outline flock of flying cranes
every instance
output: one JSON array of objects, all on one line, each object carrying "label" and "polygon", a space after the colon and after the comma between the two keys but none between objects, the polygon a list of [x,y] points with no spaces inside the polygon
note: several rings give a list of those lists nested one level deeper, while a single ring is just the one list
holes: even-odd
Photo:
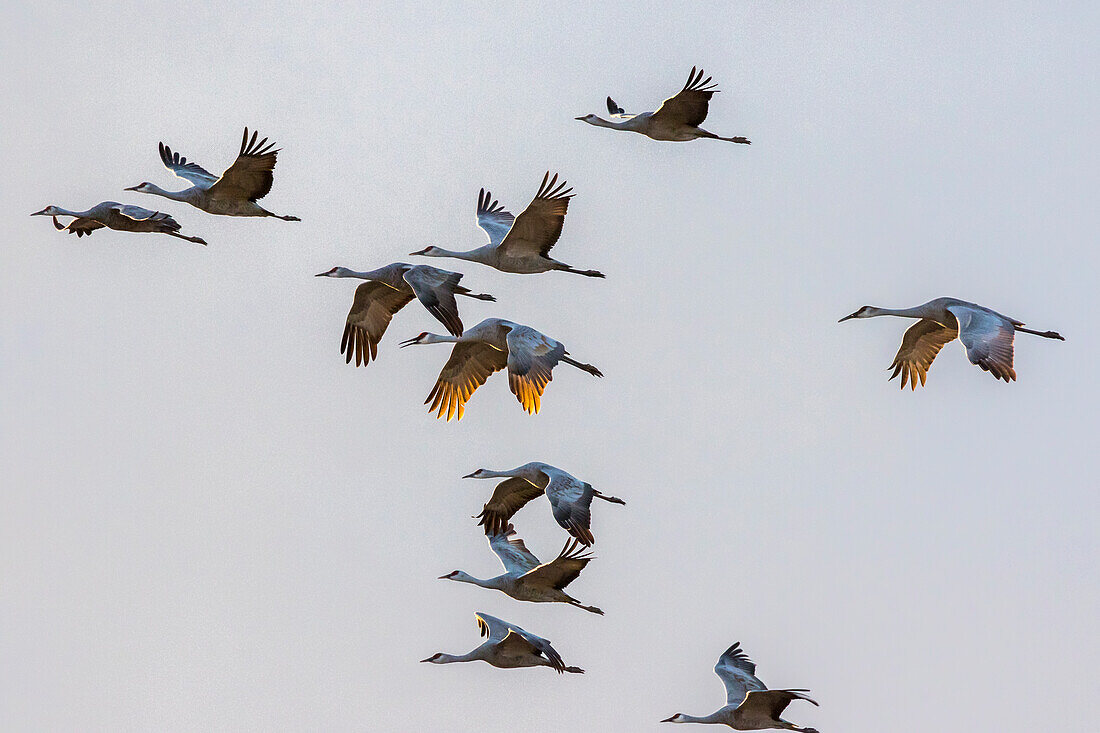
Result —
[{"label": "flock of flying cranes", "polygon": [[[345,324],[340,349],[347,363],[365,366],[378,357],[378,346],[395,314],[416,298],[446,329],[448,336],[425,332],[399,345],[453,343],[451,354],[425,402],[438,418],[461,419],[470,396],[494,373],[507,368],[510,389],[526,412],[536,414],[555,365],[563,362],[601,378],[597,367],[572,359],[562,343],[526,325],[491,317],[467,329],[459,317],[456,296],[495,302],[493,295],[473,292],[460,284],[463,274],[428,266],[397,262],[363,272],[337,266],[316,276],[361,279]],[[502,479],[477,518],[506,572],[493,578],[478,579],[458,569],[440,578],[498,590],[519,601],[563,603],[603,616],[603,610],[580,602],[565,591],[592,559],[591,505],[594,499],[625,505],[555,466],[534,462],[504,471],[480,469],[463,478]],[[939,298],[909,309],[893,309],[865,306],[839,321],[887,315],[918,319],[905,333],[889,379],[901,376],[901,387],[925,385],[927,372],[941,347],[958,337],[970,362],[1005,382],[1014,381],[1013,344],[1016,331],[1064,341],[1058,332],[1024,329],[1024,323],[976,304],[952,298]],[[475,215],[489,243],[470,251],[453,251],[431,246],[410,255],[453,258],[479,263],[507,273],[531,274],[558,271],[602,279],[600,271],[577,269],[549,256],[561,235],[573,189],[548,171],[532,202],[516,217],[482,188]],[[148,181],[126,189],[187,203],[210,214],[301,220],[294,216],[274,214],[256,203],[270,192],[278,149],[245,128],[238,157],[219,177],[160,143],[160,159],[170,171],[193,184],[183,191],[167,191]],[[661,722],[723,724],[738,730],[779,729],[818,733],[780,718],[789,703],[801,699],[817,705],[802,689],[769,689],[755,675],[755,666],[736,642],[721,655],[714,669],[727,689],[727,705],[702,718],[679,713]],[[608,96],[609,121],[592,114],[574,118],[596,126],[639,133],[655,140],[683,142],[701,138],[751,144],[745,137],[722,137],[702,129],[716,85],[694,66],[684,87],[653,112],[627,114]],[[421,661],[440,664],[481,660],[499,668],[548,666],[560,673],[584,673],[579,667],[567,666],[548,640],[481,611],[474,616],[485,642],[464,655],[437,653]],[[181,226],[170,214],[108,201],[81,212],[50,206],[32,215],[50,215],[56,228],[82,237],[100,229],[164,234],[205,245],[203,238],[181,234]],[[554,520],[570,535],[559,555],[545,564],[526,548],[509,520],[521,507],[543,495],[548,499]],[[57,217],[72,217],[65,226]]]}]

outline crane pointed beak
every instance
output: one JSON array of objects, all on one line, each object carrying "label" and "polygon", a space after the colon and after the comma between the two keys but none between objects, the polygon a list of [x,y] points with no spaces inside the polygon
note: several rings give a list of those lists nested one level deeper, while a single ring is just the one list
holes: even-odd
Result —
[{"label": "crane pointed beak", "polygon": [[413,338],[408,340],[400,342],[399,347],[402,348],[418,343],[418,338]]},{"label": "crane pointed beak", "polygon": [[30,214],[31,216],[40,215],[47,215],[48,207],[47,208],[37,212]]},{"label": "crane pointed beak", "polygon": [[421,250],[409,253],[409,256],[416,256],[423,255],[432,247],[427,247]]},{"label": "crane pointed beak", "polygon": [[131,186],[133,187],[129,187],[122,189],[125,191],[135,191],[141,186]]},{"label": "crane pointed beak", "polygon": [[315,277],[325,277],[330,276],[331,272],[332,271],[327,271],[325,272],[316,274]]},{"label": "crane pointed beak", "polygon": [[843,322],[850,319],[855,318],[858,312],[858,311],[854,313],[853,313],[838,320],[838,323]]},{"label": "crane pointed beak", "polygon": [[419,660],[420,663],[430,662],[431,661],[431,657]]},{"label": "crane pointed beak", "polygon": [[674,715],[666,719],[664,719],[658,722],[671,722],[675,719],[676,715]]},{"label": "crane pointed beak", "polygon": [[474,478],[477,472],[478,471],[473,472],[473,473],[466,475],[461,478],[465,479],[470,478]]}]

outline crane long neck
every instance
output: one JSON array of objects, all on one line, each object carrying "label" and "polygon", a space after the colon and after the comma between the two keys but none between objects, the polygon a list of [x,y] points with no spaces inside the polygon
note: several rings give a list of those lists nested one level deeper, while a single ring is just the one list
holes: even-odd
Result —
[{"label": "crane long neck", "polygon": [[498,581],[500,578],[482,579],[477,578],[465,573],[452,579],[454,580],[476,585],[480,587],[492,589],[498,589],[500,584]]},{"label": "crane long neck", "polygon": [[483,247],[472,250],[464,251],[454,251],[445,249],[437,246],[434,251],[425,253],[426,256],[455,258],[484,264],[488,262],[488,256],[487,248]]},{"label": "crane long neck", "polygon": [[441,653],[440,659],[436,663],[444,664],[445,663],[454,663],[476,661],[480,659],[478,652],[479,648],[465,654],[455,655]]},{"label": "crane long neck", "polygon": [[592,125],[597,126],[614,129],[632,129],[632,119],[616,121],[607,120],[599,117],[595,117],[592,119],[586,119],[585,121]]},{"label": "crane long neck", "polygon": [[368,280],[383,279],[383,275],[385,274],[385,267],[370,271],[356,271],[348,269],[339,277],[354,278]]},{"label": "crane long neck", "polygon": [[479,478],[493,479],[498,478],[513,478],[517,476],[517,473],[513,470],[505,471],[483,470]]},{"label": "crane long neck", "polygon": [[912,308],[899,309],[877,308],[875,315],[880,316],[884,315],[914,318],[922,318],[926,317],[926,310],[924,306],[917,306]]},{"label": "crane long neck", "polygon": [[159,187],[154,184],[149,184],[144,192],[164,197],[172,200],[185,202],[190,200],[189,194],[192,189],[186,189],[178,192],[168,191]]},{"label": "crane long neck", "polygon": [[83,212],[78,212],[65,209],[55,206],[56,213],[53,216],[67,216],[80,218],[89,216],[91,213],[91,209]]}]

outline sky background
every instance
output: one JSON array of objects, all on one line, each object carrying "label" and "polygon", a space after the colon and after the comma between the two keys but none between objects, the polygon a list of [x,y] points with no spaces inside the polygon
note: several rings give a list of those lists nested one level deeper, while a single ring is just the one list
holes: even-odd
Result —
[{"label": "sky background", "polygon": [[[1097,365],[1100,10],[1096,3],[711,3],[440,4],[136,3],[13,5],[0,26],[4,240],[0,273],[0,727],[6,730],[655,730],[676,711],[707,715],[725,702],[712,665],[738,639],[770,686],[810,687],[822,706],[792,705],[787,718],[834,733],[1091,731],[1100,715],[1099,672]],[[510,275],[459,261],[421,260],[465,272],[464,284],[499,301],[460,303],[467,327],[493,315],[537,327],[607,376],[559,368],[536,418],[524,414],[499,374],[477,392],[460,423],[435,421],[421,404],[449,353],[444,345],[398,350],[397,341],[441,326],[415,304],[398,314],[368,369],[345,366],[338,344],[356,283],[312,277],[336,265],[371,270],[431,244],[462,250],[483,244],[473,213],[482,185],[518,214],[551,168],[576,187],[556,258],[608,276]],[[457,568],[485,578],[500,571],[474,519],[493,484],[459,479],[478,467],[509,468],[535,459],[556,465],[629,503],[594,507],[597,558],[569,590],[606,617],[435,579]],[[1019,336],[1016,383],[1007,386],[968,364],[958,342],[946,347],[916,394],[885,380],[906,320],[835,321],[865,304],[906,308],[943,295],[972,300],[1068,338],[1064,343]],[[232,163],[245,124],[283,146],[266,207],[303,222],[213,217],[183,204],[121,190],[144,181],[182,190],[157,157],[158,140],[216,173]],[[613,98],[629,111],[649,111],[681,87],[693,64],[720,83],[705,128],[754,143],[662,143],[573,121]],[[473,611],[497,614],[547,638],[587,675],[416,663],[437,651],[464,653],[479,643]],[[105,230],[79,240],[28,214],[50,204],[81,210],[106,199],[165,210],[211,246]],[[537,503],[515,517],[531,550],[549,560],[565,537]]]}]

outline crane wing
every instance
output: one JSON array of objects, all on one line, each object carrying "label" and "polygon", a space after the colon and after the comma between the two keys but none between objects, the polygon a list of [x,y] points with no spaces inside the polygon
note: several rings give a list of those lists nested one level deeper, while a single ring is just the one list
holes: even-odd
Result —
[{"label": "crane wing", "polygon": [[571,535],[587,546],[594,543],[594,537],[590,529],[590,507],[595,491],[590,484],[583,482],[564,472],[556,472],[552,476],[545,490],[546,496],[550,502],[553,515],[556,521]]},{"label": "crane wing", "polygon": [[168,146],[161,142],[159,142],[159,152],[163,164],[177,176],[189,181],[200,188],[209,189],[219,178],[194,162],[189,162],[177,152],[172,151]]},{"label": "crane wing", "polygon": [[173,229],[177,230],[181,227],[172,216],[163,212],[155,211],[132,205],[116,204],[110,208],[120,215],[134,221],[152,221],[161,222]]},{"label": "crane wing", "polygon": [[788,706],[794,700],[805,700],[817,706],[817,702],[805,695],[809,690],[787,689],[785,690],[750,690],[745,696],[738,709],[742,713],[752,718],[762,718],[777,721]]},{"label": "crane wing", "polygon": [[95,230],[106,226],[97,220],[85,217],[78,217],[74,219],[66,225],[62,225],[56,216],[51,217],[55,228],[60,231],[68,230],[70,234],[76,233],[79,238],[85,235],[89,235]]},{"label": "crane wing", "polygon": [[572,190],[566,187],[566,182],[557,183],[558,177],[556,173],[551,179],[548,171],[536,195],[528,206],[515,220],[507,234],[499,246],[505,254],[520,257],[541,256],[545,257],[560,237]]},{"label": "crane wing", "polygon": [[508,349],[507,362],[509,373],[509,387],[527,413],[538,413],[540,408],[540,400],[546,386],[552,379],[552,370],[567,353],[562,344],[527,326],[518,325],[511,328],[506,337]]},{"label": "crane wing", "polygon": [[584,568],[594,557],[588,551],[587,547],[582,544],[578,540],[574,539],[566,542],[560,554],[551,562],[539,565],[523,575],[521,580],[540,586],[554,588],[559,590],[563,589],[576,579]]},{"label": "crane wing", "polygon": [[531,654],[539,655],[541,652],[528,636],[511,628],[502,640],[498,641],[498,652],[504,656],[509,657],[521,657]]},{"label": "crane wing", "polygon": [[734,642],[720,657],[714,669],[726,687],[728,705],[739,705],[743,702],[750,691],[761,691],[767,689],[763,682],[755,676],[755,665],[740,648],[739,642]]},{"label": "crane wing", "polygon": [[489,500],[483,507],[482,512],[476,517],[480,520],[478,526],[484,526],[487,535],[500,534],[506,532],[508,521],[517,511],[529,502],[543,494],[543,488],[535,485],[525,479],[516,477],[507,479],[498,484]]},{"label": "crane wing", "polygon": [[412,292],[399,290],[383,282],[377,281],[368,281],[359,285],[356,289],[352,306],[348,314],[341,342],[341,353],[345,355],[346,363],[350,363],[354,355],[356,366],[364,366],[377,357],[377,346],[389,325],[394,315],[412,300],[413,296]]},{"label": "crane wing", "polygon": [[704,72],[693,67],[684,88],[674,96],[664,101],[650,119],[656,123],[697,127],[704,121],[708,112],[709,102],[716,90],[709,76],[703,79]]},{"label": "crane wing", "polygon": [[925,385],[927,373],[933,361],[943,346],[958,336],[958,331],[944,326],[931,319],[922,319],[906,330],[901,346],[889,368],[894,370],[889,379],[892,380],[900,374],[902,378],[901,386],[903,390],[908,381],[914,391],[919,377],[920,385]]},{"label": "crane wing", "polygon": [[455,344],[450,356],[425,402],[430,405],[429,412],[437,411],[437,418],[441,418],[446,413],[448,422],[457,413],[458,419],[462,418],[465,405],[473,394],[491,375],[507,366],[508,355],[503,351],[497,349],[483,342],[469,342]]},{"label": "crane wing", "polygon": [[959,325],[959,338],[965,347],[969,361],[989,372],[996,378],[1009,382],[1017,379],[1013,366],[1015,326],[1011,320],[986,310],[960,305],[951,305],[946,309],[955,316]]},{"label": "crane wing", "polygon": [[565,668],[564,662],[558,653],[547,640],[513,626],[506,636],[498,645],[498,652],[504,656],[521,658],[531,654],[545,657],[559,674],[564,672]]},{"label": "crane wing", "polygon": [[500,643],[499,650],[509,656],[519,656],[530,653],[541,654],[560,672],[564,671],[564,662],[548,640],[526,631],[517,625],[491,616],[482,612],[475,613],[482,636]]},{"label": "crane wing", "polygon": [[274,143],[269,144],[267,137],[257,143],[258,133],[254,132],[249,140],[248,128],[245,128],[239,155],[234,162],[210,188],[211,195],[229,199],[255,201],[262,198],[269,193],[273,183],[273,170],[279,150],[274,149]]},{"label": "crane wing", "polygon": [[459,317],[455,294],[459,282],[463,276],[459,273],[452,272],[425,265],[417,265],[410,268],[404,273],[403,278],[410,286],[419,301],[435,318],[441,322],[452,335],[458,336],[463,333],[463,325]]},{"label": "crane wing", "polygon": [[494,641],[499,641],[504,639],[511,629],[511,624],[498,618],[492,616],[483,612],[475,612],[475,618],[480,632],[482,636]]},{"label": "crane wing", "polygon": [[491,193],[482,188],[479,194],[477,212],[477,220],[479,227],[483,229],[492,245],[497,246],[502,242],[512,227],[516,217],[509,212],[497,201],[493,199]]},{"label": "crane wing", "polygon": [[626,119],[634,117],[636,115],[625,113],[625,110],[616,104],[612,98],[609,95],[606,100],[606,104],[610,116]]},{"label": "crane wing", "polygon": [[488,534],[488,540],[491,548],[498,557],[508,573],[524,574],[539,566],[539,560],[528,549],[521,538],[512,537],[515,533],[514,527],[508,523],[503,532]]}]

